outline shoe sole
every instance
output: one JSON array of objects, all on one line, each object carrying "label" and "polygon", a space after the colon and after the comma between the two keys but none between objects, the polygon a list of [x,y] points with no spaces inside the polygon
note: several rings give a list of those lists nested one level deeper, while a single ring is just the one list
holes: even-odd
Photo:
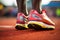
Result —
[{"label": "shoe sole", "polygon": [[28,27],[31,29],[39,30],[42,29],[55,29],[55,27],[51,25],[48,25],[44,23],[35,21],[31,21],[28,23]]},{"label": "shoe sole", "polygon": [[18,30],[24,30],[28,28],[27,25],[28,24],[16,24],[15,28]]}]

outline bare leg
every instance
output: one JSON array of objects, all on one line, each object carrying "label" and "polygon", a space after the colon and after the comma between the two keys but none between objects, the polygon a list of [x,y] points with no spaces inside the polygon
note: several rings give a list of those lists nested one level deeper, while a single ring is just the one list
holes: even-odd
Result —
[{"label": "bare leg", "polygon": [[27,0],[15,0],[17,1],[18,11],[19,12],[23,12],[26,16],[27,14],[26,15],[26,10],[25,1]]},{"label": "bare leg", "polygon": [[38,11],[40,13],[41,10],[40,9],[41,0],[32,0],[32,9],[34,9]]}]

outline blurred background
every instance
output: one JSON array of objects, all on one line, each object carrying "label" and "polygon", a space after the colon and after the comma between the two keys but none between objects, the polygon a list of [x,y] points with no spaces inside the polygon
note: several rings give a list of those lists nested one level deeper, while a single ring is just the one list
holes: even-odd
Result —
[{"label": "blurred background", "polygon": [[[1,26],[5,25],[3,26],[8,25],[14,25],[12,26],[16,25],[16,18],[18,10],[18,9],[17,5],[16,0],[0,0],[0,26],[3,25]],[[60,0],[49,0],[45,1],[47,0],[42,0],[41,7],[41,8],[46,10],[47,11],[47,15],[51,18],[53,18],[51,19],[57,18],[55,19],[60,18]],[[32,7],[31,3],[32,5],[32,0],[27,0],[26,2],[27,6],[26,4],[28,10],[30,10]],[[53,19],[53,21],[54,21],[54,20]],[[56,20],[55,21],[56,23]]]},{"label": "blurred background", "polygon": [[0,17],[5,16],[3,17],[8,17],[6,16],[11,17],[16,17],[17,11],[17,7],[16,0],[0,0]]},{"label": "blurred background", "polygon": [[[10,1],[6,0],[0,0],[0,17],[16,17],[18,10],[16,2],[16,0],[8,0]],[[49,0],[45,1],[47,0],[42,0],[42,9],[45,9],[47,11],[47,15],[51,17],[60,17],[60,0]],[[28,10],[32,7],[31,2],[33,0],[27,0],[27,6]]]}]

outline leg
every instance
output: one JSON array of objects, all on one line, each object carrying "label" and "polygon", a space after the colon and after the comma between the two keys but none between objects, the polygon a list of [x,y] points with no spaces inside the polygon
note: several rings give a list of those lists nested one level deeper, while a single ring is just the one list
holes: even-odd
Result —
[{"label": "leg", "polygon": [[32,0],[32,9],[34,9],[38,11],[40,13],[41,10],[40,9],[41,0]]},{"label": "leg", "polygon": [[26,10],[25,1],[27,0],[15,0],[17,1],[18,11],[19,12],[23,12],[26,16],[27,14],[26,15]]}]

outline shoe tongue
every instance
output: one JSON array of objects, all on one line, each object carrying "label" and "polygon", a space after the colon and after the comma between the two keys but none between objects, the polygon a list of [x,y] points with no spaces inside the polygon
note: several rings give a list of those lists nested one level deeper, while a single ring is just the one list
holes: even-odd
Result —
[{"label": "shoe tongue", "polygon": [[35,10],[31,10],[32,13],[39,13]]},{"label": "shoe tongue", "polygon": [[38,13],[35,9],[34,13]]},{"label": "shoe tongue", "polygon": [[26,16],[22,13],[18,13],[18,16],[24,16],[24,17]]},{"label": "shoe tongue", "polygon": [[42,10],[42,13],[46,13],[46,11],[44,10]]}]

